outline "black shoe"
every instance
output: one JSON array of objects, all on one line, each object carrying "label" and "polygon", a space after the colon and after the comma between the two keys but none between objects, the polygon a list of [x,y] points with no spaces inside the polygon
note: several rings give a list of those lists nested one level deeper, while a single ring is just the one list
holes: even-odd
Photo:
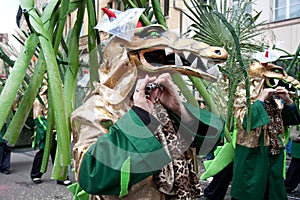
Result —
[{"label": "black shoe", "polygon": [[32,178],[33,183],[38,184],[42,183],[42,182],[41,178]]},{"label": "black shoe", "polygon": [[298,196],[300,195],[300,191],[298,190],[293,190],[292,192],[288,192],[288,194]]},{"label": "black shoe", "polygon": [[7,175],[11,173],[10,170],[6,169],[8,170],[4,170],[0,172]]},{"label": "black shoe", "polygon": [[69,180],[67,179],[63,181],[61,181],[57,180],[57,184],[67,186],[71,185],[73,183]]}]

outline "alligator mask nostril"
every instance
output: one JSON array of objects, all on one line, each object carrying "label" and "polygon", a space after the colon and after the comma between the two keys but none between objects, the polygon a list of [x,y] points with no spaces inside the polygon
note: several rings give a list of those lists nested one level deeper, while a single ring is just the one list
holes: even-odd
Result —
[{"label": "alligator mask nostril", "polygon": [[215,52],[217,55],[221,55],[221,53],[222,55],[221,50],[215,50]]}]

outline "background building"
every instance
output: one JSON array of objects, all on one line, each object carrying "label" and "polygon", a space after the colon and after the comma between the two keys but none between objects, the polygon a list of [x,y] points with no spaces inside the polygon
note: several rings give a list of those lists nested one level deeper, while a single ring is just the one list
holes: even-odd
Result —
[{"label": "background building", "polygon": [[290,53],[294,54],[296,51],[300,42],[300,0],[256,0],[252,7],[254,12],[257,11],[262,11],[261,17],[258,19],[265,22],[265,26],[261,27],[264,31],[263,39],[270,45],[275,45],[280,48],[281,48]]},{"label": "background building", "polygon": [[[253,0],[251,6],[249,6],[248,12],[254,15],[258,12],[262,12],[257,22],[264,22],[264,25],[260,28],[264,31],[259,40],[270,46],[276,45],[275,46],[283,49],[289,53],[294,54],[296,51],[300,42],[300,0]],[[167,22],[169,29],[181,34],[186,32],[187,28],[191,23],[189,19],[183,14],[181,10],[187,10],[182,0],[160,0],[162,10]],[[122,10],[122,3],[120,4],[118,0],[95,0],[95,9],[98,23],[104,14],[101,8],[106,7],[116,9],[120,6]],[[81,32],[81,44],[80,42],[81,49],[85,49],[87,44],[86,36],[87,34],[88,19],[86,14]],[[66,35],[68,31],[76,21],[76,13],[74,12],[67,17],[65,33]],[[217,1],[217,2],[221,1],[226,2],[228,6],[234,9],[238,2],[242,0],[204,0],[206,2]],[[38,9],[42,9],[47,0],[35,0]],[[147,1],[151,4],[150,0]]]},{"label": "background building", "polygon": [[[257,38],[263,43],[272,47],[274,45],[278,48],[282,49],[288,53],[293,54],[295,53],[300,43],[300,0],[253,0],[252,6],[249,6],[248,12],[254,15],[258,12],[262,12],[258,21],[260,22],[264,22],[264,26],[260,27],[263,32],[264,33]],[[185,6],[183,0],[160,0],[162,10],[167,22],[169,29],[178,33],[178,34],[184,34],[191,22],[183,13],[182,10],[188,11]],[[95,0],[95,9],[98,23],[105,13],[100,9],[104,7],[117,9],[120,6],[122,10],[122,4],[117,0]],[[88,18],[86,13],[81,31],[80,49],[84,51],[87,49],[87,44]],[[68,32],[73,26],[76,19],[76,12],[74,12],[68,16],[66,21],[65,36]],[[226,1],[227,5],[233,9],[236,7],[239,0],[205,0],[205,2],[218,1]],[[36,7],[41,11],[48,1],[46,0],[35,0]],[[26,30],[26,23],[22,23],[24,19],[21,19],[20,26],[22,30]],[[2,44],[7,42],[2,40]],[[151,4],[150,0],[147,1]],[[285,56],[283,52],[283,56]]]},{"label": "background building", "polygon": [[[6,79],[5,67],[5,63],[1,58],[0,61],[0,78],[5,79]],[[0,45],[3,44],[3,46],[8,44],[8,35],[9,34],[5,33],[6,34],[0,33]]]},{"label": "background building", "polygon": [[[300,0],[253,0],[252,4],[249,8],[249,12],[253,14],[262,11],[261,15],[258,21],[264,23],[263,27],[259,27],[264,31],[259,40],[270,46],[276,45],[276,47],[283,49],[289,53],[294,54],[300,43]],[[181,11],[183,8],[185,11],[185,6],[182,0],[161,0],[162,11],[167,21],[168,28],[181,34],[186,31],[190,21]],[[101,8],[104,7],[117,9],[118,5],[118,0],[96,0],[96,10],[98,22],[103,15]],[[223,1],[227,1],[227,5],[233,8],[236,6],[239,0],[221,0]],[[87,28],[83,27],[82,32],[82,36],[86,35]],[[206,2],[211,1],[217,1],[215,0],[206,0]]]}]

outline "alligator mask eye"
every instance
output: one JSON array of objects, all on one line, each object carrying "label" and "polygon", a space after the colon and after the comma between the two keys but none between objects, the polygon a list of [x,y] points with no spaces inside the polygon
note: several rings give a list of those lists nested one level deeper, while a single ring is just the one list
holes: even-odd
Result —
[{"label": "alligator mask eye", "polygon": [[156,31],[154,31],[150,33],[151,37],[159,37],[161,35]]},{"label": "alligator mask eye", "polygon": [[279,80],[278,79],[268,78],[266,80],[266,87],[270,88],[274,88],[278,86]]},{"label": "alligator mask eye", "polygon": [[275,72],[273,73],[284,74],[283,71],[283,69],[275,68],[276,69],[271,69],[271,71]]},{"label": "alligator mask eye", "polygon": [[146,27],[139,32],[135,33],[135,36],[139,38],[144,39],[159,37],[167,30],[162,27],[154,27],[156,28],[150,27]]},{"label": "alligator mask eye", "polygon": [[300,95],[297,93],[299,93],[297,88],[296,87],[298,86],[292,85],[294,84],[288,82],[284,80],[275,79],[271,78],[267,78],[266,81],[266,87],[269,88],[275,88],[281,86],[281,87],[285,87],[289,92],[289,94],[296,95]]}]

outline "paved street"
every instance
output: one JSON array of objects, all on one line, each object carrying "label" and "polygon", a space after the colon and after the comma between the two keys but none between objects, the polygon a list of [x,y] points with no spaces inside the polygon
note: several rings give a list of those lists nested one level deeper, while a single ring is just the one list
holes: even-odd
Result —
[{"label": "paved street", "polygon": [[[71,192],[64,186],[56,184],[56,181],[50,178],[52,169],[52,164],[53,163],[49,162],[47,173],[42,177],[43,183],[37,185],[32,182],[30,176],[30,172],[33,159],[36,151],[26,151],[28,152],[16,153],[17,152],[12,153],[11,162],[11,175],[5,175],[0,173],[0,200],[72,200],[73,196]],[[289,195],[289,200],[300,199],[300,194],[294,195]],[[230,186],[229,188],[225,200],[230,200]],[[74,175],[72,172],[70,178],[74,183]],[[209,183],[206,181],[201,182],[204,187]],[[199,199],[205,199],[204,197]],[[289,164],[289,158],[288,161]]]},{"label": "paved street", "polygon": [[[31,151],[27,152],[17,153],[12,153],[11,162],[11,175],[5,175],[0,172],[0,200],[72,200],[72,193],[68,190],[66,186],[56,184],[56,181],[51,179],[52,164],[53,163],[49,162],[47,173],[42,176],[43,183],[37,185],[32,182],[30,177],[30,173],[31,167],[35,153],[35,151]],[[70,179],[74,182],[74,176],[72,172]]]}]

